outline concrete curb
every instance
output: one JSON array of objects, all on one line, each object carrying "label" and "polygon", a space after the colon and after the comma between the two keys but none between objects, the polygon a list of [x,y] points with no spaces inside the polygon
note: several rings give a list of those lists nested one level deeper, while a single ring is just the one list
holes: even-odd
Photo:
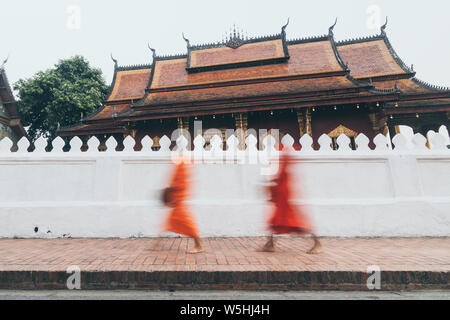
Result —
[{"label": "concrete curb", "polygon": [[[81,271],[81,289],[140,289],[187,290],[191,289],[208,290],[360,290],[369,291],[366,283],[368,277],[367,273],[356,271],[150,271],[129,271]],[[450,272],[412,271],[381,271],[381,290],[390,291],[424,289],[449,289]],[[67,279],[71,275],[63,271],[0,271],[0,289],[67,289]]]}]

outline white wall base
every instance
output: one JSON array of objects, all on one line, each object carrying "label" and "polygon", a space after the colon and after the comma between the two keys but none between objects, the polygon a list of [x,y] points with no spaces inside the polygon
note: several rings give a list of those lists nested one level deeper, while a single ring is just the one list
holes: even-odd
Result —
[{"label": "white wall base", "polygon": [[[169,211],[154,200],[137,202],[105,203],[31,203],[26,206],[14,205],[0,207],[1,232],[0,237],[37,238],[82,237],[116,237],[120,238],[170,236],[174,235],[161,229]],[[450,201],[446,199],[431,199],[427,201],[368,201],[360,200],[340,204],[312,201],[306,206],[319,236],[340,237],[398,237],[449,236],[450,224]],[[272,207],[264,202],[232,204],[225,206],[221,203],[216,204],[191,202],[190,208],[198,224],[202,237],[223,237],[264,236],[268,234],[265,223]],[[33,231],[38,226],[38,232]]]}]

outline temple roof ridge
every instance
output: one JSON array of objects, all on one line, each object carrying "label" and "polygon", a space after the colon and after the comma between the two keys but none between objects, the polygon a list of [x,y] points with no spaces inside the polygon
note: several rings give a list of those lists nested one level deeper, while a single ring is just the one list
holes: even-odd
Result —
[{"label": "temple roof ridge", "polygon": [[291,39],[286,41],[288,45],[303,43],[309,42],[320,41],[324,41],[328,39],[328,35],[326,34],[322,34],[324,35],[310,36],[302,37]]},{"label": "temple roof ridge", "polygon": [[365,36],[361,37],[353,38],[337,41],[336,42],[337,46],[340,46],[352,44],[363,42],[374,41],[383,39],[384,35],[380,34],[376,34],[376,35]]},{"label": "temple roof ridge", "polygon": [[328,37],[329,40],[331,44],[336,59],[343,70],[347,72],[347,77],[349,77],[353,80],[351,81],[355,81],[357,80],[350,76],[350,70],[347,63],[344,63],[344,62],[338,50],[337,51],[337,46],[335,41],[334,39],[334,35],[332,31],[337,22],[337,18],[335,23],[331,28],[330,26],[330,31],[327,37]]},{"label": "temple roof ridge", "polygon": [[117,71],[122,71],[133,70],[144,69],[151,68],[153,64],[151,63],[144,64],[146,63],[142,64],[127,65],[123,66],[117,66]]},{"label": "temple roof ridge", "polygon": [[157,55],[155,56],[155,60],[165,60],[176,59],[185,58],[187,57],[187,53],[178,53],[174,54],[169,54]]},{"label": "temple roof ridge", "polygon": [[337,41],[336,43],[338,46],[352,44],[363,42],[380,40],[384,40],[387,36],[385,29],[386,29],[388,22],[388,17],[386,17],[386,21],[385,22],[380,28],[380,33],[375,35],[353,38],[345,40]]}]

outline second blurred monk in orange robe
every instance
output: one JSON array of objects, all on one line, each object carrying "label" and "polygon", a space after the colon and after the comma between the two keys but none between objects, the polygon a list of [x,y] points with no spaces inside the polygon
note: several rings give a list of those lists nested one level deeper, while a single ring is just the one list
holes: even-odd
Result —
[{"label": "second blurred monk in orange robe", "polygon": [[293,180],[294,178],[289,170],[292,162],[291,156],[284,150],[279,161],[278,176],[271,181],[273,185],[269,187],[270,200],[275,205],[271,216],[268,222],[269,229],[272,235],[263,248],[264,251],[274,251],[275,241],[272,234],[287,234],[293,233],[300,234],[311,234],[315,243],[308,253],[317,253],[321,245],[319,240],[314,233],[308,217],[303,210],[299,210],[298,207],[292,204],[291,200],[293,196]]}]

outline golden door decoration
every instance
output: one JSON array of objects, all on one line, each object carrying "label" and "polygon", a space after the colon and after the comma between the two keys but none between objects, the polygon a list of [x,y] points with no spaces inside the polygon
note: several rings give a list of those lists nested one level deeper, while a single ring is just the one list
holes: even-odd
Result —
[{"label": "golden door decoration", "polygon": [[332,143],[331,143],[333,150],[338,150],[337,139],[342,133],[350,138],[350,146],[354,151],[356,148],[355,139],[358,134],[358,133],[342,125],[337,126],[335,129],[328,133],[328,136],[332,139]]}]

